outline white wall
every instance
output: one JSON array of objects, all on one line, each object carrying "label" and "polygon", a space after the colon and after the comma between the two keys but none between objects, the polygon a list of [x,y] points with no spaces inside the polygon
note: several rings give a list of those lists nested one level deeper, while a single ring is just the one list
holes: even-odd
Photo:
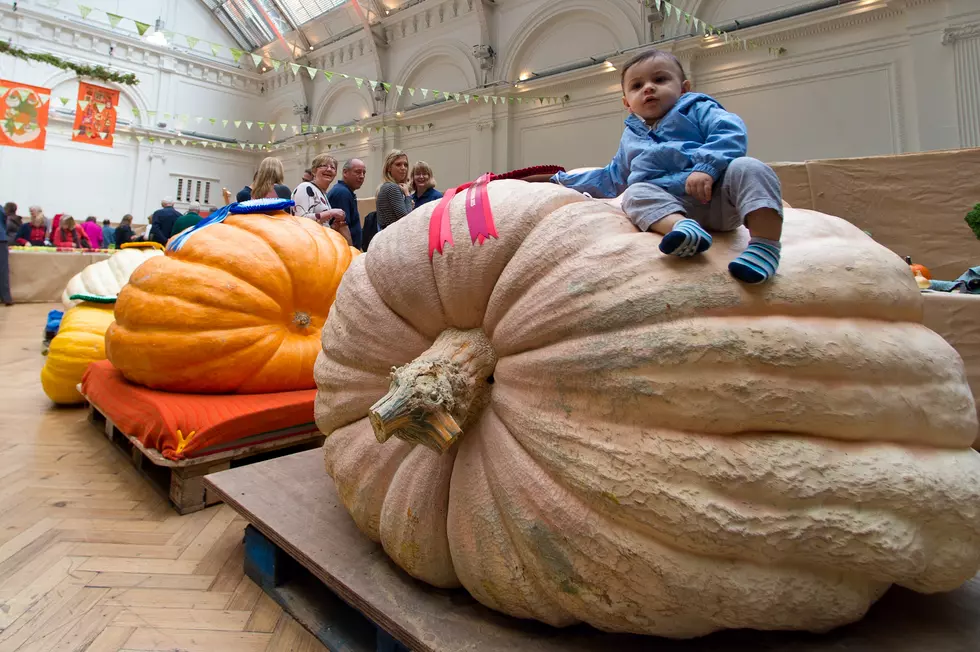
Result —
[{"label": "white wall", "polygon": [[[23,215],[28,205],[40,204],[48,215],[61,212],[116,220],[131,212],[139,224],[160,205],[161,198],[175,196],[177,175],[213,179],[211,205],[222,205],[220,188],[223,184],[235,192],[251,179],[256,156],[238,149],[219,149],[130,142],[118,137],[112,149],[72,142],[69,134],[78,84],[76,75],[52,67],[0,56],[0,78],[53,89],[46,149],[41,151],[0,147],[0,199],[17,202]],[[112,66],[116,70],[136,73],[141,83],[135,86],[105,85],[122,91],[117,113],[119,133],[125,133],[128,122],[144,127],[166,122],[166,127],[153,131],[157,135],[175,136],[174,128],[225,137],[258,140],[256,132],[210,124],[207,117],[261,120],[266,113],[260,93],[261,79],[252,72],[184,52],[147,45],[123,29],[113,31],[69,16],[65,11],[27,5],[15,12],[0,4],[0,37],[31,51],[48,51],[76,61]],[[198,0],[151,0],[137,3],[105,0],[88,4],[152,23],[158,17],[164,17],[166,27],[230,46],[234,42]],[[164,113],[190,116],[186,123]],[[65,108],[57,98],[64,96],[71,100]],[[141,118],[133,117],[132,108],[140,109]],[[145,111],[158,111],[152,121]],[[199,124],[193,116],[205,117]]]},{"label": "white wall", "polygon": [[[970,73],[980,69],[980,5],[976,0],[862,1],[743,30],[740,34],[761,46],[747,51],[699,38],[682,38],[662,44],[682,58],[696,89],[713,95],[748,122],[751,155],[771,161],[887,154],[980,144],[980,108],[972,107],[980,89],[980,80]],[[605,164],[615,151],[625,115],[620,103],[619,72],[597,63],[589,67],[526,82],[517,89],[525,95],[570,96],[565,106],[454,104],[414,109],[420,100],[403,95],[376,104],[367,85],[358,90],[352,82],[296,81],[291,73],[265,74],[267,106],[286,98],[311,104],[314,123],[338,123],[358,119],[366,126],[433,123],[433,131],[422,134],[351,134],[296,138],[293,147],[277,153],[296,171],[328,143],[345,146],[334,151],[340,159],[356,154],[368,162],[368,190],[376,187],[384,154],[396,146],[432,164],[442,187],[467,181],[488,170],[500,172],[527,165],[554,163],[570,167]],[[366,78],[451,91],[473,89],[483,83],[485,73],[471,52],[473,45],[490,43],[498,54],[488,81],[516,81],[523,72],[538,72],[604,54],[618,67],[631,55],[625,51],[656,37],[680,37],[689,29],[684,23],[648,21],[648,10],[632,0],[499,0],[492,6],[472,0],[430,0],[387,17],[381,30],[387,42],[375,53],[362,31],[309,53],[311,65]],[[674,3],[714,24],[810,4],[802,0],[678,0]],[[315,23],[308,28],[318,35],[323,28]]]}]

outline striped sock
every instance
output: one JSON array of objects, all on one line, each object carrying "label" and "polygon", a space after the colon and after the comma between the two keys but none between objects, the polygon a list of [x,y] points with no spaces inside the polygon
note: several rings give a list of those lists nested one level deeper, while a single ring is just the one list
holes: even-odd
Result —
[{"label": "striped sock", "polygon": [[670,232],[664,236],[659,246],[660,251],[665,254],[670,254],[681,257],[689,257],[706,251],[712,244],[712,237],[694,220],[686,218],[678,221]]},{"label": "striped sock", "polygon": [[777,241],[753,237],[745,251],[729,264],[729,271],[735,278],[749,284],[756,284],[766,282],[775,275],[780,259],[781,243]]}]

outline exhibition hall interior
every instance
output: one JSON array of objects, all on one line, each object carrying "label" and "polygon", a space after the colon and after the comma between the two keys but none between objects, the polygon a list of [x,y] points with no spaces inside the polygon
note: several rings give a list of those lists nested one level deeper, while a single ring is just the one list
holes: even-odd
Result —
[{"label": "exhibition hall interior", "polygon": [[0,0],[0,461],[0,652],[552,652],[663,651],[957,652],[980,648],[980,3],[973,0]]}]

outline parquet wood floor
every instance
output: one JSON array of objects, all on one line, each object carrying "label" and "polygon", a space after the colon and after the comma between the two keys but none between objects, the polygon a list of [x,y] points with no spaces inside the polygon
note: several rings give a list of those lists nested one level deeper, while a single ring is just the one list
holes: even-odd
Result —
[{"label": "parquet wood floor", "polygon": [[46,313],[56,305],[0,307],[0,602],[0,652],[107,652],[120,650],[208,652],[321,651],[326,649],[242,574],[244,521],[228,507],[218,506],[180,517],[87,421],[84,408],[63,409],[52,406],[41,390],[39,375],[43,362],[40,350]]}]

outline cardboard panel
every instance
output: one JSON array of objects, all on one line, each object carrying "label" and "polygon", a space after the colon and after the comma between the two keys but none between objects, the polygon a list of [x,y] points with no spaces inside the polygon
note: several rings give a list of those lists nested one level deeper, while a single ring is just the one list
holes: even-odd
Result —
[{"label": "cardboard panel", "polygon": [[965,214],[980,200],[980,148],[894,156],[812,161],[806,163],[815,210],[844,218],[872,234],[873,238],[901,256],[912,256],[913,260],[929,267],[936,279],[953,280],[971,266],[980,265],[980,243],[964,221]]}]

